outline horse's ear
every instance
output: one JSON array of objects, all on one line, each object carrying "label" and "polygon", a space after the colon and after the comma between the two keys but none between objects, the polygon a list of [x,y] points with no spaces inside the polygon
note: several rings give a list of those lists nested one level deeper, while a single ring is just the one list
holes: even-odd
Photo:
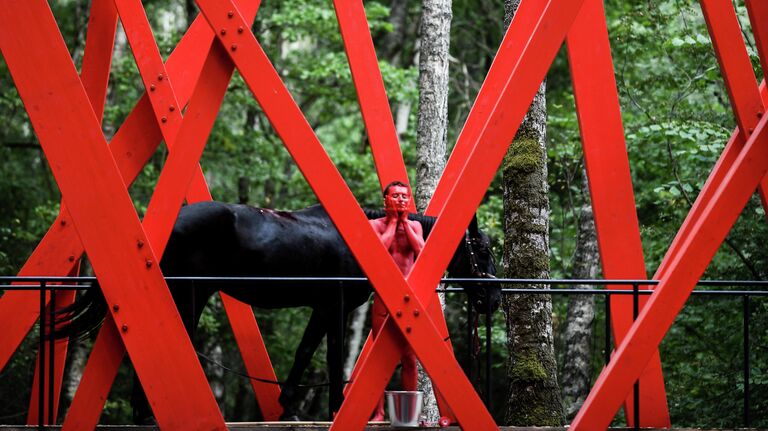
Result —
[{"label": "horse's ear", "polygon": [[478,226],[477,215],[476,212],[471,220],[468,228],[470,235],[474,237],[479,236],[479,231]]}]

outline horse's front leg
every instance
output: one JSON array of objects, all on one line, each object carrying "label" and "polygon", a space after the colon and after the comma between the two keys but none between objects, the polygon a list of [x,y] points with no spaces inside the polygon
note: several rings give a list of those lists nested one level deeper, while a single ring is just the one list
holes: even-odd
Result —
[{"label": "horse's front leg", "polygon": [[279,401],[284,411],[280,419],[293,421],[300,420],[298,413],[297,407],[298,385],[314,354],[326,333],[328,315],[325,310],[317,309],[313,309],[311,316],[296,352],[294,362],[284,383],[280,394]]}]

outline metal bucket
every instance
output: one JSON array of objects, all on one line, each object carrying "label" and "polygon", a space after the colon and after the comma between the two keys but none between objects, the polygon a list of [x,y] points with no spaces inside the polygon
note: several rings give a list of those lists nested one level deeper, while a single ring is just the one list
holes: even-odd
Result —
[{"label": "metal bucket", "polygon": [[392,426],[409,427],[418,427],[420,414],[421,414],[423,393],[420,391],[386,391],[386,396],[391,424]]}]

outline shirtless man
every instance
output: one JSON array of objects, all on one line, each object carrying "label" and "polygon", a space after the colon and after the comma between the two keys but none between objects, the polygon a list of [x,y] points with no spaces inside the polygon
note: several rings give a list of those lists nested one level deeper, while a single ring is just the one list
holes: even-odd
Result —
[{"label": "shirtless man", "polygon": [[[408,219],[408,211],[410,202],[412,198],[408,185],[395,180],[384,188],[384,205],[386,216],[382,218],[371,220],[370,223],[393,258],[398,267],[405,276],[409,274],[424,245],[422,226],[418,221],[412,221]],[[412,391],[417,390],[417,378],[416,357],[411,349],[407,348],[401,359],[402,368],[401,373],[403,390]],[[372,317],[372,330],[374,338],[378,336],[388,314],[387,310],[378,295],[374,294]],[[384,421],[384,400],[381,398],[371,420],[376,421]]]}]

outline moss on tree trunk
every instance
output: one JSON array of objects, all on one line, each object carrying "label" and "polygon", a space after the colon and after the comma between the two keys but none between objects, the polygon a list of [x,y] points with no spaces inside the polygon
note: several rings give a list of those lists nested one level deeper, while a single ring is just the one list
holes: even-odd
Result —
[{"label": "moss on tree trunk", "polygon": [[[546,121],[545,86],[543,82],[503,162],[504,218],[504,235],[505,243],[503,261],[505,276],[512,278],[549,278],[549,211],[546,148]],[[557,380],[553,342],[551,297],[547,295],[508,295],[502,300],[506,319],[508,355],[507,370],[510,385],[505,419],[507,424],[519,426],[558,426],[564,423],[563,407]],[[520,1],[513,0],[505,0],[505,23],[508,25]],[[546,288],[541,285],[533,287]]]}]

